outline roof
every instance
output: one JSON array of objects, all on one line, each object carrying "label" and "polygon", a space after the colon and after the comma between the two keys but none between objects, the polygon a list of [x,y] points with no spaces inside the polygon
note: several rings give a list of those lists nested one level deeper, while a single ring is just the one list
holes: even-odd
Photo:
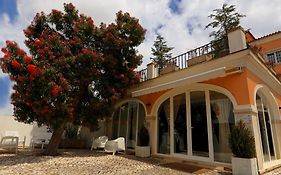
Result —
[{"label": "roof", "polygon": [[254,41],[262,39],[273,36],[273,35],[280,34],[281,32],[281,31],[276,31],[278,32],[274,32],[261,37],[254,40]]}]

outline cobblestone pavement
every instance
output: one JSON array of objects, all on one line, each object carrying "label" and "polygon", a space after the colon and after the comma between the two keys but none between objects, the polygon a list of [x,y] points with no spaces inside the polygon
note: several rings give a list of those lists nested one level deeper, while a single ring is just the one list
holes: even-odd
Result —
[{"label": "cobblestone pavement", "polygon": [[[48,156],[36,156],[35,152],[20,150],[18,155],[12,154],[0,153],[0,175],[27,175],[31,174],[42,175],[48,174],[49,175],[71,175],[104,174],[109,175],[117,174],[119,175],[132,174],[159,175],[189,175],[192,173],[189,173],[161,166],[163,164],[163,160],[152,158],[138,158],[133,155],[118,154],[114,156],[110,154],[108,154],[101,152],[93,152],[86,150],[65,150],[61,156],[52,157]],[[209,170],[208,172],[202,175],[225,175],[229,173],[227,173],[220,170]]]}]

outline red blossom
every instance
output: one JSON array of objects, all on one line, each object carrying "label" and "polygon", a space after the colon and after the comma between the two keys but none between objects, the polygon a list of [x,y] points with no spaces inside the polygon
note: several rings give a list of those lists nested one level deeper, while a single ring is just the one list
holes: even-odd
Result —
[{"label": "red blossom", "polygon": [[61,87],[57,85],[55,85],[53,91],[52,89],[52,94],[55,98],[57,96],[59,91],[60,91]]},{"label": "red blossom", "polygon": [[25,31],[24,29],[24,33],[28,36],[30,36],[32,33],[30,29],[26,29]]},{"label": "red blossom", "polygon": [[24,60],[26,63],[30,63],[32,59],[31,57],[27,56],[26,57],[25,55]]},{"label": "red blossom", "polygon": [[92,19],[90,17],[88,20],[88,25],[92,27],[94,24]]},{"label": "red blossom", "polygon": [[32,64],[28,64],[27,67],[28,71],[30,74],[34,74],[36,70],[36,66]]},{"label": "red blossom", "polygon": [[5,59],[10,59],[12,55],[11,53],[7,52],[4,56]]},{"label": "red blossom", "polygon": [[43,42],[41,40],[37,39],[35,42],[36,45],[41,45]]},{"label": "red blossom", "polygon": [[15,60],[11,62],[13,63],[12,64],[13,68],[17,68],[21,65],[16,61]]},{"label": "red blossom", "polygon": [[24,77],[20,76],[18,76],[18,81],[20,82],[24,80]]},{"label": "red blossom", "polygon": [[1,50],[3,53],[7,53],[7,49],[6,48],[2,48]]},{"label": "red blossom", "polygon": [[6,45],[9,47],[16,46],[16,43],[12,41],[6,41]]},{"label": "red blossom", "polygon": [[25,55],[27,53],[23,50],[18,48],[17,51],[19,55]]}]

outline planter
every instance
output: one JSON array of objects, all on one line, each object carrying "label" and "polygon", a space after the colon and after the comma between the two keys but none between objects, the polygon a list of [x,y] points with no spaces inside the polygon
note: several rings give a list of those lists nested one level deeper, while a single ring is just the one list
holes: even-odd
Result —
[{"label": "planter", "polygon": [[232,174],[235,175],[258,175],[258,172],[256,158],[246,158],[232,157]]},{"label": "planter", "polygon": [[60,144],[59,147],[62,148],[86,148],[86,141],[81,139],[62,139]]},{"label": "planter", "polygon": [[187,60],[187,63],[188,67],[198,64],[200,64],[200,63],[208,61],[212,59],[211,55],[210,54],[206,54],[204,55],[200,55],[202,56],[195,57],[191,59]]},{"label": "planter", "polygon": [[136,146],[135,149],[135,156],[140,157],[150,157],[150,146]]},{"label": "planter", "polygon": [[160,75],[166,74],[172,72],[177,71],[175,70],[179,70],[178,66],[177,66],[173,63],[168,63],[170,64],[166,64],[168,65],[160,70]]}]

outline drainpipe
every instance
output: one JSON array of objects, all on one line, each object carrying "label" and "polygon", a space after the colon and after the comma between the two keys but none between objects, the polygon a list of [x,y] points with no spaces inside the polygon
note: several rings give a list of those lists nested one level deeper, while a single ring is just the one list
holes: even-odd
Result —
[{"label": "drainpipe", "polygon": [[237,52],[241,50],[243,50],[247,48],[247,44],[245,34],[245,32],[241,26],[234,28],[228,31],[227,37],[228,35],[229,52],[232,53]]}]

